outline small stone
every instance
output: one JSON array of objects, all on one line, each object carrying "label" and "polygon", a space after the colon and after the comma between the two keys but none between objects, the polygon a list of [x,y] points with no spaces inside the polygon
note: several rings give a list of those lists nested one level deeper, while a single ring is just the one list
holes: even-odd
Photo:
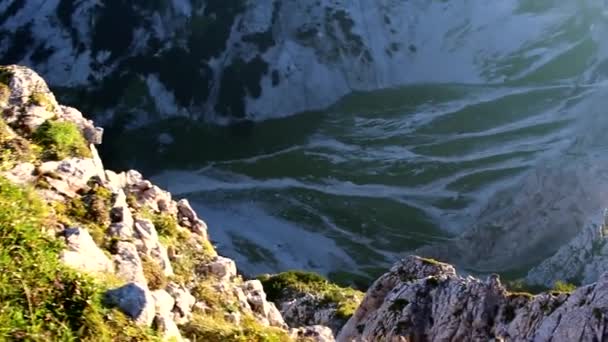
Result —
[{"label": "small stone", "polygon": [[105,297],[108,304],[117,307],[123,312],[132,318],[133,318],[136,323],[145,326],[151,326],[155,317],[156,309],[153,296],[146,287],[136,283],[129,283],[119,288],[107,291]]},{"label": "small stone", "polygon": [[199,272],[213,275],[224,281],[229,281],[237,275],[237,271],[235,262],[231,259],[219,256],[217,256],[211,263],[204,265],[199,266],[197,270]]}]

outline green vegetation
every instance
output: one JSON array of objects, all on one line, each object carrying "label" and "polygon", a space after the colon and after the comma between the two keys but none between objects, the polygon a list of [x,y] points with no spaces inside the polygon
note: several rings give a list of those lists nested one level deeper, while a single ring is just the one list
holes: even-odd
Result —
[{"label": "green vegetation", "polygon": [[60,241],[51,237],[42,230],[50,220],[49,209],[36,195],[33,191],[15,186],[5,179],[0,177],[0,270],[0,340],[51,341],[151,341],[157,339],[150,332],[137,327],[121,313],[102,304],[102,295],[107,286],[60,264],[59,255],[62,245]]},{"label": "green vegetation", "polygon": [[35,105],[40,106],[46,109],[47,111],[52,112],[55,110],[55,106],[47,94],[40,92],[36,92],[31,95],[29,103]]},{"label": "green vegetation", "polygon": [[339,318],[348,319],[353,315],[363,297],[363,293],[351,288],[343,288],[335,284],[331,283],[323,277],[315,273],[298,271],[291,271],[272,276],[263,276],[259,278],[270,301],[276,301],[294,292],[309,293],[320,297],[323,303],[335,305],[337,310],[336,314]]},{"label": "green vegetation", "polygon": [[[174,280],[183,283],[189,283],[196,280],[196,276],[194,272],[196,265],[210,262],[217,254],[215,250],[208,240],[190,232],[187,228],[180,227],[175,216],[165,213],[152,212],[145,208],[140,211],[141,216],[151,220],[156,229],[162,244],[168,248],[169,254],[174,256],[171,260],[175,275]],[[136,202],[134,198],[129,201]],[[126,197],[128,202],[130,197]]]},{"label": "green vegetation", "polygon": [[92,155],[87,143],[83,136],[74,123],[68,122],[63,122],[47,120],[36,131],[33,136],[34,142],[40,145],[44,150],[43,159],[48,160],[60,160],[72,157],[90,158]]},{"label": "green vegetation", "polygon": [[552,292],[555,293],[561,294],[562,293],[567,293],[567,294],[571,293],[576,290],[576,285],[562,281],[556,281]]},{"label": "green vegetation", "polygon": [[217,315],[195,315],[191,321],[182,327],[183,337],[188,338],[193,342],[283,342],[291,341],[290,337],[283,330],[276,328],[263,326],[251,317],[246,317],[242,319],[239,326],[227,321],[223,316]]},{"label": "green vegetation", "polygon": [[154,290],[163,289],[167,286],[168,282],[167,277],[166,277],[160,264],[156,261],[149,257],[146,256],[142,257],[143,269],[144,275],[148,283],[149,290]]},{"label": "green vegetation", "polygon": [[0,106],[2,106],[6,105],[7,102],[10,97],[11,91],[8,85],[4,84],[5,83],[0,82]]},{"label": "green vegetation", "polygon": [[[82,225],[86,227],[96,244],[100,246],[105,246],[107,241],[105,241],[106,237],[105,231],[110,223],[110,212],[112,196],[111,191],[107,189],[94,180],[89,183],[89,190],[81,193],[81,196],[74,198],[65,203],[56,203],[54,206],[55,212],[57,216],[57,220],[67,225]],[[54,176],[46,174],[43,176],[52,177]]]},{"label": "green vegetation", "polygon": [[[159,236],[163,237],[167,240],[180,239],[180,234],[184,233],[180,231],[184,228],[180,228],[178,224],[177,219],[173,216],[167,213],[157,213],[151,215],[151,219]],[[181,238],[186,238],[185,236]]]},{"label": "green vegetation", "polygon": [[36,146],[33,146],[24,139],[12,133],[10,129],[6,124],[2,118],[0,118],[0,170],[6,170],[13,167],[20,162],[33,162],[36,158]]},{"label": "green vegetation", "polygon": [[425,264],[437,266],[444,266],[447,265],[443,263],[431,258],[420,258],[421,261]]}]

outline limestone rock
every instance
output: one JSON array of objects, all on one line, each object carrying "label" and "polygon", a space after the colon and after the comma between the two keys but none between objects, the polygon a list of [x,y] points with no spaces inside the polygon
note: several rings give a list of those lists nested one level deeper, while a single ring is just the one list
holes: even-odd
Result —
[{"label": "limestone rock", "polygon": [[175,302],[174,298],[165,290],[156,290],[151,292],[151,294],[154,299],[156,313],[163,314],[170,314],[174,308]]},{"label": "limestone rock", "polygon": [[304,340],[314,342],[334,342],[335,340],[334,336],[331,330],[327,327],[319,325],[313,326],[308,326],[290,330],[290,334],[293,339],[300,340]]},{"label": "limestone rock", "polygon": [[250,306],[252,311],[264,319],[268,321],[269,325],[280,327],[286,327],[286,325],[281,314],[274,304],[267,301],[265,292],[261,283],[259,280],[251,280],[245,282],[242,287],[248,303]]},{"label": "limestone rock", "polygon": [[133,227],[134,221],[131,211],[126,201],[126,195],[122,189],[118,189],[115,194],[110,216],[112,223],[108,232],[109,235],[123,239],[128,239],[133,237],[134,233]]},{"label": "limestone rock", "polygon": [[129,242],[119,241],[114,246],[115,250],[114,261],[117,270],[117,274],[125,280],[146,286],[147,282],[144,274],[142,261],[134,244]]},{"label": "limestone rock", "polygon": [[82,133],[85,138],[89,143],[94,145],[98,145],[102,143],[103,135],[103,129],[99,127],[95,127],[94,123],[90,120],[85,119],[81,112],[74,108],[69,107],[65,106],[60,106],[60,116],[63,120],[75,123]]},{"label": "limestone rock", "polygon": [[183,324],[187,322],[191,319],[192,315],[192,311],[194,306],[196,302],[196,298],[183,286],[172,282],[168,284],[166,289],[169,294],[174,298],[175,304],[173,309],[174,317],[174,321],[178,324]]},{"label": "limestone rock", "polygon": [[606,229],[606,223],[607,217],[604,212],[600,216],[592,220],[582,229],[580,233],[567,244],[561,247],[557,253],[528,272],[525,281],[530,284],[543,285],[547,287],[552,287],[556,281],[569,281],[580,282],[587,284],[597,281],[601,274],[608,272],[608,237]]},{"label": "limestone rock", "polygon": [[118,307],[122,311],[133,319],[138,324],[146,326],[151,326],[155,317],[156,310],[154,298],[148,289],[140,284],[136,283],[130,283],[118,288],[107,291],[105,297],[108,304]]},{"label": "limestone rock", "polygon": [[136,240],[135,243],[139,252],[148,256],[156,260],[162,268],[165,275],[168,276],[173,276],[173,270],[165,247],[160,243],[158,235],[153,223],[149,220],[137,219],[134,226]]},{"label": "limestone rock", "polygon": [[12,182],[18,184],[30,184],[34,182],[35,178],[33,174],[36,168],[33,164],[29,163],[20,163],[14,167],[10,170],[2,173],[2,177],[3,176]]},{"label": "limestone rock", "polygon": [[313,325],[317,325],[326,326],[330,328],[334,334],[337,334],[342,327],[346,323],[346,319],[338,317],[336,313],[337,309],[334,304],[325,302],[323,297],[316,296],[312,294],[308,293],[303,295],[299,295],[291,300],[286,300],[276,301],[281,313],[286,323],[291,327],[297,327]]},{"label": "limestone rock", "polygon": [[496,339],[514,341],[584,341],[601,340],[608,337],[608,332],[604,329],[608,304],[608,275],[603,275],[597,283],[577,289],[570,295],[565,293],[530,295],[507,292],[495,275],[485,281],[456,275],[453,267],[417,257],[410,257],[403,260],[372,284],[360,306],[338,336],[337,341],[409,341],[422,339],[433,341],[486,341]]},{"label": "limestone rock", "polygon": [[93,159],[70,158],[62,161],[57,161],[45,162],[37,168],[41,174],[53,173],[56,176],[52,178],[46,177],[49,184],[62,194],[68,197],[75,197],[77,191],[87,186],[87,182],[93,177],[97,176],[101,179],[105,179],[105,173],[99,167]]},{"label": "limestone rock", "polygon": [[180,332],[176,324],[173,320],[173,315],[172,311],[175,304],[175,301],[171,295],[165,290],[157,290],[152,292],[152,296],[155,301],[156,314],[153,323],[155,327],[167,341],[173,339],[176,341],[181,341],[183,340]]},{"label": "limestone rock", "polygon": [[204,265],[198,265],[196,272],[202,274],[210,274],[215,276],[221,280],[225,281],[229,281],[237,275],[237,271],[235,262],[231,259],[220,256],[217,256],[211,263]]},{"label": "limestone rock", "polygon": [[103,251],[97,246],[90,235],[87,230],[79,228],[68,228],[63,233],[66,243],[67,249],[62,252],[60,256],[63,263],[76,269],[88,272],[113,272],[113,264]]},{"label": "limestone rock", "polygon": [[177,204],[178,214],[178,218],[181,225],[188,228],[193,232],[207,238],[207,227],[204,221],[200,220],[197,214],[192,208],[189,203],[186,199],[181,199]]},{"label": "limestone rock", "polygon": [[153,322],[153,326],[162,336],[164,341],[173,342],[180,342],[184,340],[178,327],[171,317],[167,315],[161,315],[157,314],[154,318]]}]

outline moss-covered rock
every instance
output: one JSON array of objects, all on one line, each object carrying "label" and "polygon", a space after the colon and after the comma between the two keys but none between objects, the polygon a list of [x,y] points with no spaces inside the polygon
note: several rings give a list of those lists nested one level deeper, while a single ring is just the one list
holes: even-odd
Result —
[{"label": "moss-covered rock", "polygon": [[[332,283],[323,277],[315,273],[298,271],[290,271],[276,275],[259,277],[269,300],[277,303],[287,323],[294,326],[311,325],[316,324],[329,326],[336,333],[354,313],[363,298],[363,293],[352,288],[342,287]],[[314,315],[322,310],[327,314],[321,315]],[[316,316],[325,317],[323,321],[317,320]],[[289,305],[281,305],[284,303],[292,303]]]},{"label": "moss-covered rock", "polygon": [[44,150],[43,155],[43,159],[48,160],[60,160],[72,157],[91,158],[92,154],[85,139],[82,134],[74,123],[48,120],[36,130],[33,136],[34,142],[40,145]]},{"label": "moss-covered rock", "polygon": [[35,92],[31,95],[30,100],[30,104],[40,106],[44,108],[48,111],[51,112],[55,110],[55,106],[53,102],[50,98],[48,94],[41,92]]},{"label": "moss-covered rock", "polygon": [[17,135],[8,127],[2,118],[0,118],[0,171],[9,169],[13,167],[18,163],[23,162],[32,162],[36,160],[37,152],[39,149],[28,141]]},{"label": "moss-covered rock", "polygon": [[290,337],[285,330],[277,328],[263,326],[251,317],[244,317],[238,324],[228,321],[224,316],[204,315],[194,315],[194,318],[187,324],[183,328],[184,337],[194,340],[213,342],[286,342],[291,341]]}]

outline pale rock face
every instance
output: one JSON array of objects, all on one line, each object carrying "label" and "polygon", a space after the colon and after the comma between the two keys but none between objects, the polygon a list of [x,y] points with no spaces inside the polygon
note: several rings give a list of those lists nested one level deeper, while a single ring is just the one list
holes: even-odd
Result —
[{"label": "pale rock face", "polygon": [[59,162],[53,161],[43,163],[39,168],[40,173],[53,173],[61,179],[55,179],[47,177],[49,184],[64,195],[68,197],[75,197],[78,190],[86,187],[89,180],[93,177],[98,177],[101,179],[105,179],[105,173],[101,172],[93,158],[91,159],[70,158]]},{"label": "pale rock face", "polygon": [[327,326],[316,325],[314,326],[307,326],[295,329],[290,330],[291,337],[295,339],[316,342],[334,342],[335,340],[331,330]]},{"label": "pale rock face", "polygon": [[155,317],[156,311],[155,299],[147,288],[138,283],[129,283],[119,288],[107,291],[106,294],[106,300],[108,304],[116,306],[127,315],[134,319],[136,323],[145,326],[151,326]]},{"label": "pale rock face", "polygon": [[20,121],[24,126],[28,132],[35,132],[37,128],[43,124],[46,120],[52,119],[56,117],[56,113],[50,111],[43,107],[37,105],[33,105],[28,107],[27,111]]},{"label": "pale rock face", "polygon": [[199,265],[197,268],[197,272],[204,274],[210,274],[224,281],[230,281],[237,275],[237,271],[235,262],[231,259],[220,256],[217,256],[212,262],[206,265]]},{"label": "pale rock face", "polygon": [[161,266],[165,275],[171,277],[174,273],[167,252],[166,248],[160,243],[158,235],[153,223],[149,220],[137,219],[134,226],[136,239],[135,242],[139,252],[144,254],[156,260]]},{"label": "pale rock face", "polygon": [[284,320],[274,303],[268,302],[262,285],[259,280],[249,280],[244,283],[242,287],[248,303],[250,306],[253,312],[267,320],[268,320],[269,325],[281,327],[286,327]]},{"label": "pale rock face", "polygon": [[156,290],[151,292],[151,294],[154,299],[156,313],[164,315],[166,314],[170,314],[175,304],[175,300],[167,291],[163,290]]},{"label": "pale rock face", "polygon": [[20,163],[10,170],[2,173],[2,177],[3,176],[12,182],[19,184],[31,184],[35,179],[33,174],[36,168],[33,164],[29,163]]},{"label": "pale rock face", "polygon": [[161,334],[165,340],[170,341],[172,338],[176,341],[181,341],[183,340],[180,332],[176,324],[173,319],[173,315],[172,311],[175,304],[174,298],[165,290],[158,290],[150,292],[153,298],[154,298],[156,314],[153,323],[156,329],[161,332]]},{"label": "pale rock face", "polygon": [[113,263],[96,244],[90,235],[87,230],[79,228],[67,228],[63,233],[67,248],[61,253],[60,257],[63,263],[76,269],[87,272],[96,273],[112,273],[114,269]]},{"label": "pale rock face", "polygon": [[117,274],[122,278],[128,281],[140,284],[145,287],[147,287],[147,282],[144,274],[142,261],[134,244],[129,242],[120,241],[115,244],[116,253],[114,256],[114,262],[116,266]]},{"label": "pale rock face", "polygon": [[189,228],[192,232],[207,238],[207,227],[204,221],[200,220],[197,214],[192,208],[189,203],[187,199],[181,199],[177,204],[178,214],[178,218],[181,225]]},{"label": "pale rock face", "polygon": [[323,304],[323,299],[308,293],[296,298],[285,301],[277,302],[283,317],[288,325],[292,327],[315,325],[328,326],[335,334],[339,331],[345,323],[345,320],[336,317],[336,309],[335,305],[331,305]]},{"label": "pale rock face", "polygon": [[175,304],[173,309],[174,317],[174,321],[178,324],[183,324],[189,321],[192,315],[192,311],[194,306],[196,302],[196,298],[183,286],[172,282],[173,283],[169,283],[166,289],[169,294],[175,299]]},{"label": "pale rock face", "polygon": [[589,284],[596,281],[600,276],[608,271],[608,238],[606,234],[606,213],[603,214],[589,222],[578,235],[567,244],[561,247],[557,253],[529,271],[525,281],[531,284],[543,285],[548,287],[552,287],[556,281],[570,281],[585,284]]},{"label": "pale rock face", "polygon": [[371,286],[362,304],[338,336],[337,341],[413,341],[421,339],[447,341],[485,341],[493,339],[519,341],[545,341],[600,340],[607,337],[605,329],[605,309],[608,302],[608,276],[602,276],[597,283],[577,289],[571,294],[543,294],[535,296],[508,293],[495,275],[486,281],[457,276],[453,267],[414,257],[410,257],[400,262]]},{"label": "pale rock face", "polygon": [[114,194],[112,208],[110,212],[110,216],[112,223],[109,229],[108,233],[112,236],[118,237],[122,239],[127,239],[132,238],[134,233],[133,229],[134,221],[131,211],[126,201],[126,195],[122,189],[118,189]]}]

